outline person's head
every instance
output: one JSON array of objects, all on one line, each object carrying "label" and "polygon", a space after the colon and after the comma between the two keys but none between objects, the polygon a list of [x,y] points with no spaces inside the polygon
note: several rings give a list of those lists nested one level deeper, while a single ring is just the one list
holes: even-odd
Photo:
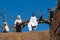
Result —
[{"label": "person's head", "polygon": [[33,18],[35,16],[33,12],[32,15]]},{"label": "person's head", "polygon": [[48,9],[48,12],[53,11],[50,9]]},{"label": "person's head", "polygon": [[6,24],[8,23],[4,22],[4,26],[8,25]]},{"label": "person's head", "polygon": [[20,15],[18,15],[17,18],[18,19],[20,20]]}]

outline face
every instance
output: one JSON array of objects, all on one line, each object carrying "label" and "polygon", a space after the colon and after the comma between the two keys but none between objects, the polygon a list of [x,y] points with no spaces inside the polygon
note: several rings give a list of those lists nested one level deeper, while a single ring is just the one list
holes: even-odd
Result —
[{"label": "face", "polygon": [[6,26],[6,24],[3,25]]},{"label": "face", "polygon": [[32,17],[34,17],[34,13],[33,12]]},{"label": "face", "polygon": [[17,18],[20,20],[20,17]]}]

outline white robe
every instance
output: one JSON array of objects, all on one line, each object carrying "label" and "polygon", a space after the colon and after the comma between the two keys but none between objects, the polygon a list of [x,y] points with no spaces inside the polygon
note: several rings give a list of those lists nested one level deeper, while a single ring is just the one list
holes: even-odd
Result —
[{"label": "white robe", "polygon": [[28,26],[29,31],[32,31],[31,22],[30,23],[29,21]]},{"label": "white robe", "polygon": [[7,32],[9,32],[9,28],[7,24],[5,27],[5,28]]},{"label": "white robe", "polygon": [[[30,22],[28,24],[29,31],[32,31],[32,26],[37,26],[38,25],[37,18],[34,16],[35,17],[31,17]],[[36,28],[35,27],[35,29],[36,29]]]}]

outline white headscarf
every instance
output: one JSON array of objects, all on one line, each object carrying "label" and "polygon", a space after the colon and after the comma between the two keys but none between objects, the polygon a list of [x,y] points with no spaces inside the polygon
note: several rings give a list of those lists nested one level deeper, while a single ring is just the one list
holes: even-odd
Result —
[{"label": "white headscarf", "polygon": [[16,22],[21,23],[22,21],[20,15],[16,16],[20,18],[20,20],[18,19],[15,20],[14,24],[18,23]]},{"label": "white headscarf", "polygon": [[20,18],[20,15],[16,16]]}]

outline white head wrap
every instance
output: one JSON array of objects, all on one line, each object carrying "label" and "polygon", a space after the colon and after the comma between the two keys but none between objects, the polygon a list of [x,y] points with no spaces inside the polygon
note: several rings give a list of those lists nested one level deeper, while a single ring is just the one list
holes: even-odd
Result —
[{"label": "white head wrap", "polygon": [[20,18],[20,15],[16,16]]},{"label": "white head wrap", "polygon": [[4,24],[7,24],[7,22],[4,22]]}]

